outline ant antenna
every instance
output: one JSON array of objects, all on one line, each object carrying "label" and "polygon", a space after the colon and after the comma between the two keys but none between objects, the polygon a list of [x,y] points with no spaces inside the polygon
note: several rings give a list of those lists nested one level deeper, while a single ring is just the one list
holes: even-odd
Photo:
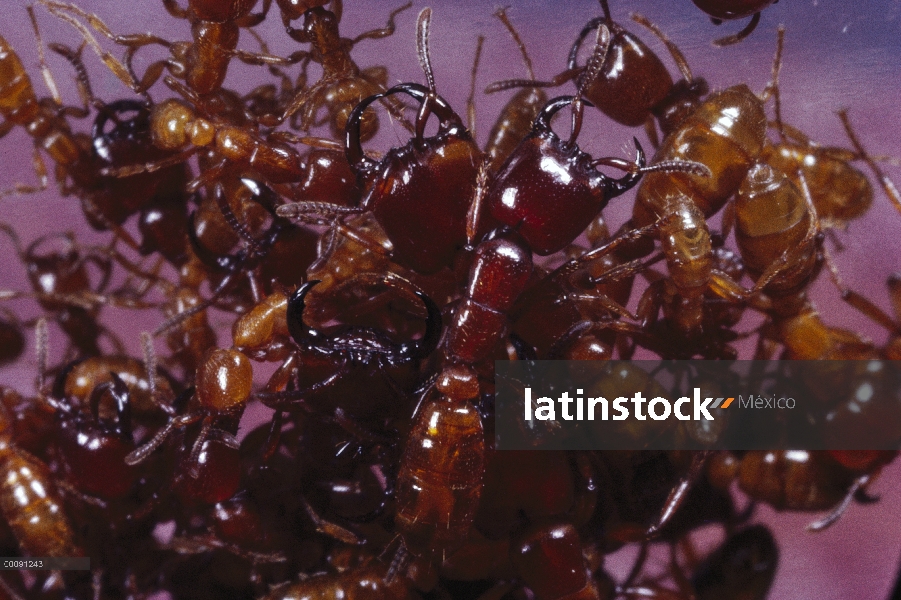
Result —
[{"label": "ant antenna", "polygon": [[45,378],[47,370],[48,359],[49,337],[47,322],[46,318],[42,317],[37,320],[35,327],[36,346],[37,362],[37,375],[35,383],[36,389],[41,396],[45,396]]},{"label": "ant antenna", "polygon": [[901,212],[901,194],[891,179],[883,173],[882,169],[877,165],[875,160],[867,153],[851,125],[846,109],[838,110],[838,115],[855,150],[874,173],[879,181],[885,193],[896,208]]},{"label": "ant antenna", "polygon": [[513,38],[519,49],[523,58],[530,79],[535,80],[533,64],[526,50],[525,44],[507,16],[506,12],[509,7],[501,7],[494,14],[505,26]]},{"label": "ant antenna", "polygon": [[417,53],[421,68],[425,74],[428,86],[428,94],[420,107],[416,120],[416,134],[417,140],[423,140],[425,126],[437,96],[434,75],[431,62],[428,43],[430,34],[431,8],[427,7],[420,12],[417,21]]},{"label": "ant antenna", "polygon": [[772,70],[771,80],[763,92],[762,98],[765,102],[772,95],[774,104],[774,113],[778,131],[783,142],[787,141],[781,110],[781,96],[779,90],[779,78],[782,66],[782,60],[784,45],[785,27],[780,25],[777,31],[777,45]]},{"label": "ant antenna", "polygon": [[474,139],[476,138],[476,119],[475,96],[476,77],[485,38],[480,34],[477,39],[477,45],[471,75],[470,91],[467,101],[467,124],[469,132]]},{"label": "ant antenna", "polygon": [[611,37],[609,28],[603,22],[598,28],[594,51],[581,76],[577,91],[572,103],[572,121],[570,137],[568,143],[573,145],[581,130],[584,105],[582,98],[584,90],[594,83],[600,72],[606,60],[610,45]]}]

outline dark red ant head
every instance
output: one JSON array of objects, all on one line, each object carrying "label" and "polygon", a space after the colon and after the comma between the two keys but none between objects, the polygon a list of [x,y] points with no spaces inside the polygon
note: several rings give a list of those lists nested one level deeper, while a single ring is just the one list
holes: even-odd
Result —
[{"label": "dark red ant head", "polygon": [[[136,468],[125,463],[125,456],[135,449],[131,428],[130,390],[117,374],[110,372],[111,381],[98,385],[92,392],[89,399],[90,413],[78,410],[65,401],[61,404],[58,413],[58,434],[56,441],[59,447],[60,459],[70,480],[83,493],[105,499],[121,498],[128,494],[137,478],[139,472]],[[99,417],[99,403],[108,396],[115,403],[116,421],[110,421]]]},{"label": "dark red ant head", "polygon": [[578,69],[578,55],[585,37],[603,23],[610,29],[611,38],[608,52],[597,76],[585,86],[584,95],[603,113],[619,123],[631,127],[641,126],[647,119],[649,110],[665,98],[673,85],[672,77],[658,56],[650,50],[644,42],[607,17],[599,17],[587,23],[571,48],[568,64],[569,69]]},{"label": "dark red ant head", "polygon": [[443,326],[441,311],[429,297],[418,290],[414,292],[427,309],[426,331],[420,340],[395,345],[381,332],[368,328],[347,326],[329,336],[306,325],[303,321],[306,294],[321,281],[314,280],[304,284],[289,298],[287,310],[287,322],[290,335],[301,348],[314,349],[333,354],[348,353],[362,356],[371,355],[380,355],[388,361],[404,362],[426,358],[434,351],[440,339]]},{"label": "dark red ant head", "polygon": [[631,189],[640,179],[638,168],[645,167],[645,157],[640,145],[635,141],[638,152],[637,168],[620,179],[610,179],[596,169],[594,159],[583,151],[572,141],[564,141],[555,134],[550,125],[551,118],[561,109],[572,104],[575,98],[566,96],[551,100],[536,118],[532,131],[502,167],[488,193],[488,206],[493,219],[518,231],[536,254],[544,256],[560,251],[578,237],[611,199]]},{"label": "dark red ant head", "polygon": [[241,482],[240,451],[217,439],[203,440],[195,461],[190,451],[182,451],[176,466],[176,481],[173,488],[180,501],[188,505],[210,505],[227,500],[237,493]]},{"label": "dark red ant head", "polygon": [[[28,276],[36,292],[48,295],[74,293],[90,288],[90,278],[83,259],[70,235],[62,236],[46,236],[38,239],[27,248],[23,257]],[[39,300],[47,311],[62,310],[68,305],[64,302],[48,298]],[[61,239],[63,249],[53,248],[51,242],[54,238]],[[44,246],[48,247],[47,252],[38,252]]]},{"label": "dark red ant head", "polygon": [[[168,156],[172,153],[155,146],[151,128],[150,109],[143,103],[132,100],[121,100],[108,104],[100,109],[91,130],[94,159],[99,164],[91,166],[96,170],[106,167],[118,167],[124,165],[155,162]],[[177,164],[158,171],[140,173],[125,177],[103,177],[100,183],[91,184],[99,190],[94,193],[94,201],[109,220],[119,223],[144,206],[156,193],[163,182],[167,182],[173,189],[178,189],[187,183],[187,174],[184,164]]]},{"label": "dark red ant head", "polygon": [[189,7],[191,11],[198,20],[218,23],[222,23],[239,19],[249,14],[258,0],[189,0]]},{"label": "dark red ant head", "polygon": [[[432,94],[422,85],[406,83],[365,99],[354,110],[348,122],[346,132],[346,152],[349,163],[365,183],[367,190],[363,206],[370,209],[394,246],[394,259],[401,265],[423,274],[433,273],[451,264],[457,252],[466,242],[466,217],[479,168],[481,152],[458,116],[442,97]],[[389,151],[379,162],[365,156],[360,143],[360,124],[365,109],[377,100],[402,92],[423,103],[429,102],[429,108],[439,119],[438,133],[431,137],[424,137],[421,131],[406,145]]]}]

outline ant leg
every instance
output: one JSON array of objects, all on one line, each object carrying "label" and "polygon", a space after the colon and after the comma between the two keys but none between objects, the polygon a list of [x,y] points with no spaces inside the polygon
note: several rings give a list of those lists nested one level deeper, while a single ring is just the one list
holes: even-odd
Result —
[{"label": "ant leg", "polygon": [[688,63],[685,57],[679,49],[659,27],[642,14],[632,12],[631,16],[632,20],[650,30],[666,47],[685,81],[688,82],[693,82],[693,76]]},{"label": "ant leg", "polygon": [[90,197],[86,196],[81,198],[82,209],[88,220],[98,223],[105,229],[113,232],[117,239],[121,239],[125,244],[137,252],[140,252],[140,245],[129,232],[120,225],[111,220],[97,208]]},{"label": "ant leg", "polygon": [[276,410],[270,423],[270,429],[265,443],[263,447],[262,460],[263,464],[267,464],[278,450],[280,443],[281,435],[281,431],[284,415],[284,411]]},{"label": "ant leg", "polygon": [[389,18],[385,28],[377,29],[362,33],[352,40],[351,45],[355,45],[360,41],[364,39],[381,39],[393,35],[396,28],[395,17],[402,12],[412,7],[413,2],[408,2],[408,3],[396,9],[389,14]]},{"label": "ant leg", "polygon": [[350,369],[347,364],[343,364],[336,372],[328,377],[324,380],[311,385],[301,390],[288,390],[280,392],[260,392],[254,395],[263,405],[276,410],[288,410],[288,407],[306,411],[310,410],[305,403],[305,397],[311,393],[320,391],[332,385],[346,375]]},{"label": "ant leg", "polygon": [[901,211],[901,194],[893,182],[882,171],[870,155],[867,154],[852,127],[846,110],[840,110],[838,113],[846,132],[854,147],[864,161],[870,168],[876,177],[886,194],[897,210]]},{"label": "ant leg", "polygon": [[[270,65],[269,71],[274,75],[280,79],[282,91],[294,89],[287,74],[275,65]],[[261,35],[253,29],[248,28],[247,31],[256,41],[260,48],[262,55],[271,55],[268,45]],[[298,56],[297,62],[304,60],[308,60],[311,55],[307,52],[296,52],[290,55],[292,58]]]},{"label": "ant leg", "polygon": [[261,11],[258,13],[252,13],[234,21],[237,26],[241,28],[252,28],[262,23],[265,19],[271,7],[272,0],[263,0],[263,5]]},{"label": "ant leg", "polygon": [[[777,31],[777,45],[773,63],[771,70],[771,78],[760,97],[761,101],[765,102],[772,96],[774,103],[774,111],[776,127],[783,142],[787,141],[788,131],[788,127],[783,123],[781,107],[781,95],[779,89],[779,78],[783,62],[782,58],[784,46],[784,42],[785,30],[784,26],[780,26]],[[796,129],[792,128],[791,129],[805,138],[807,137]],[[809,139],[804,139],[801,143],[809,143]]]},{"label": "ant leg", "polygon": [[78,118],[86,118],[90,113],[89,107],[93,106],[99,110],[103,110],[104,104],[95,97],[88,76],[87,71],[81,56],[84,48],[83,43],[76,52],[64,44],[52,43],[47,46],[68,61],[73,67],[76,73],[76,82],[82,103],[82,107],[63,107],[59,112],[65,116],[72,116]]},{"label": "ant leg", "polygon": [[37,373],[35,381],[35,388],[40,396],[46,397],[48,390],[46,384],[46,375],[48,368],[49,340],[49,335],[46,318],[40,316],[35,325],[36,356],[37,360]]},{"label": "ant leg", "polygon": [[13,187],[0,191],[0,198],[11,195],[21,195],[37,193],[44,191],[49,187],[49,179],[46,164],[43,159],[38,148],[35,146],[33,157],[33,167],[39,181],[37,186],[18,183],[14,184]]},{"label": "ant leg", "polygon": [[[391,117],[401,124],[405,129],[411,133],[415,133],[415,127],[405,115],[405,111],[408,107],[401,100],[394,96],[381,98],[378,102],[385,107]],[[375,84],[380,91],[385,91],[384,85],[377,82]],[[365,72],[360,74],[363,79],[371,82]]]},{"label": "ant leg", "polygon": [[725,243],[735,225],[736,217],[735,202],[728,202],[724,210],[721,225],[721,232],[722,242]]},{"label": "ant leg", "polygon": [[138,174],[158,171],[184,162],[200,150],[200,147],[193,147],[187,150],[179,152],[171,156],[155,161],[122,167],[105,167],[100,170],[100,174],[104,176],[122,178]]},{"label": "ant leg", "polygon": [[846,288],[842,293],[842,299],[854,308],[890,332],[896,335],[901,335],[901,325],[896,320],[892,318],[870,300],[857,292]]},{"label": "ant leg", "polygon": [[135,91],[139,91],[139,86],[129,69],[111,54],[103,50],[90,30],[72,15],[77,15],[85,19],[93,29],[117,44],[127,46],[140,46],[152,44],[160,44],[167,48],[171,47],[171,42],[150,34],[118,35],[113,33],[105,23],[98,17],[72,4],[50,0],[40,0],[50,13],[69,23],[80,32],[84,40],[94,51],[111,72],[131,89]]},{"label": "ant leg", "polygon": [[352,545],[361,545],[365,541],[353,532],[334,523],[327,521],[318,515],[306,499],[302,497],[302,502],[305,510],[318,532],[345,544]]},{"label": "ant leg", "polygon": [[173,17],[179,19],[188,19],[189,15],[188,10],[183,8],[179,6],[176,0],[162,0],[164,7],[169,14]]},{"label": "ant leg", "polygon": [[302,130],[308,130],[315,113],[323,103],[319,95],[330,81],[321,79],[312,86],[295,95],[291,102],[281,116],[281,122],[283,122],[302,109],[301,121],[298,128]]},{"label": "ant leg", "polygon": [[852,501],[859,492],[865,490],[866,486],[872,481],[872,474],[866,474],[857,478],[852,485],[839,505],[829,514],[807,525],[806,530],[813,532],[819,532],[825,530],[836,522],[846,510]]},{"label": "ant leg", "polygon": [[490,94],[514,88],[549,88],[558,87],[571,80],[578,78],[585,69],[585,67],[577,67],[565,70],[548,81],[538,81],[531,79],[514,79],[498,81],[491,84],[485,88],[484,93]]},{"label": "ant leg", "polygon": [[37,45],[39,62],[41,73],[55,103],[58,107],[62,105],[62,99],[55,81],[45,59],[42,38],[34,11],[33,4],[26,7],[33,28]]},{"label": "ant leg", "polygon": [[297,63],[304,59],[307,54],[306,52],[296,52],[287,57],[281,57],[268,54],[257,53],[243,50],[233,50],[228,54],[247,64],[258,66],[270,65],[289,66]]},{"label": "ant leg", "polygon": [[316,148],[339,151],[344,151],[344,144],[330,139],[312,136],[298,136],[290,132],[284,131],[276,131],[269,134],[268,139],[279,142],[301,144]]},{"label": "ant leg", "polygon": [[589,263],[614,251],[621,245],[637,241],[649,235],[655,235],[663,222],[662,218],[656,222],[641,228],[629,230],[606,243],[589,251],[582,255],[565,263],[547,276],[557,279],[566,277],[585,267]]},{"label": "ant leg", "polygon": [[758,12],[754,14],[749,22],[742,30],[735,34],[714,40],[712,44],[717,47],[722,47],[737,44],[747,37],[755,30],[761,19],[761,13]]},{"label": "ant leg", "polygon": [[711,271],[711,277],[709,287],[717,296],[736,303],[747,303],[755,309],[764,312],[772,309],[772,303],[768,297],[760,293],[761,290],[756,288],[750,291],[746,289],[724,272],[716,269]]},{"label": "ant leg", "polygon": [[669,522],[684,502],[690,489],[702,474],[707,460],[711,453],[710,451],[701,451],[693,453],[691,465],[688,472],[671,492],[658,520],[647,530],[645,535],[646,539],[652,539],[658,535],[663,527]]}]

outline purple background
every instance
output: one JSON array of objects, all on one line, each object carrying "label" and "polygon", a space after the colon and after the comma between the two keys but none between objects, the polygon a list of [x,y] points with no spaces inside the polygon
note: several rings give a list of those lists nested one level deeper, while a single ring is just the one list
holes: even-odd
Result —
[{"label": "purple background", "polygon": [[[782,79],[783,117],[821,143],[848,146],[835,110],[846,107],[870,153],[901,156],[897,142],[901,119],[898,107],[901,67],[901,1],[785,0],[765,11],[758,30],[740,46],[714,49],[709,41],[740,29],[738,22],[715,27],[687,0],[648,0],[633,2],[611,0],[613,16],[665,57],[665,51],[647,32],[627,19],[629,11],[640,11],[655,22],[683,49],[696,76],[705,76],[715,90],[743,82],[760,92],[769,79],[777,24],[786,24],[787,34]],[[853,506],[833,528],[821,534],[805,533],[804,526],[815,514],[778,514],[763,506],[757,514],[775,529],[783,555],[772,598],[885,599],[893,581],[901,552],[901,523],[897,509],[901,494],[901,466],[895,463],[871,489],[883,497],[876,506]],[[462,113],[469,86],[469,74],[478,33],[487,36],[477,90],[498,79],[526,76],[517,49],[501,24],[493,16],[494,3],[437,1],[417,4],[398,18],[398,32],[389,39],[362,42],[353,53],[361,67],[387,63],[392,81],[424,81],[414,52],[414,25],[417,11],[427,4],[434,9],[431,49],[439,91]],[[879,192],[868,215],[837,234],[846,248],[839,253],[829,244],[845,283],[889,309],[884,284],[887,274],[900,269],[896,237],[901,228],[901,216]],[[586,21],[601,12],[593,0],[554,2],[547,0],[510,1],[510,15],[528,45],[539,79],[561,72],[571,42]],[[77,201],[49,190],[41,194],[2,199],[2,220],[14,226],[26,244],[46,232],[74,229],[87,244],[105,239],[87,230]],[[188,24],[171,18],[157,1],[80,0],[79,5],[101,16],[116,33],[149,31],[175,39],[189,39]],[[47,94],[38,74],[36,48],[23,1],[6,2],[0,32],[22,57],[41,97]],[[644,135],[612,124],[594,111],[588,115],[580,143],[592,155],[626,155],[632,135]],[[0,190],[18,181],[32,184],[31,140],[19,129],[0,142]],[[887,334],[842,303],[826,277],[815,284],[815,301],[829,323],[869,333],[880,343]],[[388,12],[400,2],[347,2],[341,31],[348,37],[383,25]],[[157,315],[108,310],[104,312],[136,355],[139,351],[137,332],[159,323]],[[96,95],[107,101],[132,96],[90,53],[85,53]],[[28,290],[24,270],[1,239],[5,261],[0,262],[0,289]],[[29,354],[19,365],[0,369],[0,380],[27,393],[32,390],[36,363]],[[44,39],[76,45],[79,40],[70,27],[36,7]],[[283,33],[275,10],[260,28],[275,54],[286,55],[298,46]],[[498,110],[509,95],[477,96],[479,136],[483,142]],[[228,86],[246,92],[266,77],[259,68],[237,67],[229,72]],[[77,103],[67,63],[52,55],[49,61],[67,103]],[[630,195],[615,201],[606,213],[614,229],[629,216]],[[631,548],[609,558],[608,567],[620,579],[631,563]],[[36,312],[30,300],[6,303],[28,317]],[[155,49],[140,52],[142,64],[163,53]],[[255,51],[253,39],[244,34],[240,47]],[[63,344],[61,334],[53,333],[51,341],[58,353]],[[122,50],[102,39],[100,44],[118,56]],[[901,182],[898,169],[885,168]],[[157,99],[168,94],[156,87]],[[403,131],[385,135],[401,139]],[[558,93],[573,93],[571,84]],[[707,543],[716,543],[711,531]]]}]

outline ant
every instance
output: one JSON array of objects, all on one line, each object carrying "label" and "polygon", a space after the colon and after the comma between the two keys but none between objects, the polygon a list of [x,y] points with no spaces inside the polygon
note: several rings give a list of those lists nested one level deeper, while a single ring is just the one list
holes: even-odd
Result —
[{"label": "ant", "polygon": [[[51,0],[41,0],[42,4],[50,13],[74,26],[104,63],[129,89],[146,96],[148,91],[165,71],[184,78],[187,88],[201,96],[213,95],[222,88],[231,59],[236,58],[250,65],[288,65],[298,61],[291,58],[281,58],[237,49],[240,29],[254,26],[262,22],[272,1],[264,0],[263,12],[256,14],[250,14],[257,0],[240,0],[233,2],[210,2],[203,0],[189,0],[187,9],[180,8],[174,0],[163,0],[166,9],[172,16],[190,21],[192,32],[192,42],[172,42],[151,34],[120,35],[113,33],[101,19],[73,4]],[[140,78],[132,67],[133,54],[142,47],[153,44],[163,46],[171,53],[165,60],[152,63]],[[103,50],[90,31],[76,16],[86,20],[91,28],[117,44],[126,47],[125,64]]]},{"label": "ant", "polygon": [[193,106],[203,106],[203,98],[173,78],[167,75],[165,81],[192,104],[176,99],[169,99],[153,106],[150,118],[150,130],[156,147],[176,153],[164,159],[122,167],[104,168],[101,173],[108,176],[126,177],[140,173],[152,172],[184,161],[196,153],[209,149],[216,163],[204,169],[203,173],[185,186],[187,192],[193,192],[222,178],[226,171],[237,164],[258,172],[266,181],[277,184],[299,182],[304,175],[299,152],[287,144],[306,142],[324,144],[329,148],[338,147],[336,143],[310,138],[299,138],[287,132],[272,132],[265,138],[243,126],[223,123],[218,119],[211,120],[201,116]]},{"label": "ant", "polygon": [[425,562],[425,572],[443,563],[449,552],[462,545],[475,518],[482,489],[485,464],[485,445],[482,417],[473,402],[479,395],[479,382],[470,368],[462,366],[449,366],[440,373],[435,383],[422,397],[399,464],[397,477],[395,527],[403,542],[395,561],[403,564],[411,555]]},{"label": "ant", "polygon": [[[607,0],[600,0],[604,15],[588,22],[577,37],[570,51],[567,70],[547,82],[537,82],[533,80],[509,80],[494,83],[486,89],[486,93],[492,93],[513,87],[556,87],[574,79],[585,97],[603,113],[617,122],[630,127],[644,124],[652,141],[657,145],[657,137],[650,118],[657,117],[664,134],[668,134],[696,107],[702,97],[708,93],[709,87],[704,79],[693,77],[687,61],[679,50],[659,28],[642,15],[633,14],[632,19],[651,30],[665,45],[683,77],[680,81],[674,84],[671,75],[658,57],[639,39],[612,20]],[[611,32],[610,49],[591,83],[581,81],[588,75],[588,66],[578,66],[577,61],[579,52],[586,36],[603,23]]]},{"label": "ant", "polygon": [[[843,227],[850,221],[861,217],[871,206],[873,199],[872,185],[864,174],[851,165],[851,161],[862,160],[871,168],[886,195],[896,208],[901,212],[901,195],[891,180],[883,174],[874,157],[867,153],[854,130],[845,109],[837,112],[849,139],[854,147],[853,151],[844,148],[819,146],[801,131],[783,122],[779,84],[779,61],[777,57],[777,64],[773,72],[773,79],[769,87],[774,101],[775,122],[770,125],[778,132],[779,143],[767,144],[761,159],[785,173],[800,187],[800,175],[804,176],[813,204],[824,228]],[[777,56],[781,55],[784,43],[784,27],[778,29]],[[881,156],[879,160],[893,160]]]},{"label": "ant", "polygon": [[[208,453],[216,453],[216,448],[212,444],[218,441],[220,446],[236,450],[239,444],[227,430],[214,427],[219,420],[236,421],[244,409],[250,397],[253,375],[251,363],[241,352],[231,349],[215,349],[208,353],[204,361],[198,368],[195,379],[195,386],[189,390],[187,409],[184,414],[176,415],[175,408],[160,404],[169,414],[169,422],[149,440],[127,455],[123,461],[128,465],[135,465],[143,461],[166,440],[173,431],[201,421],[201,429],[185,462],[192,479],[196,480],[206,467],[212,468],[211,463],[220,461],[207,460],[201,461]],[[194,487],[203,488],[203,481]],[[154,378],[155,372],[148,376]]]},{"label": "ant", "polygon": [[[278,123],[300,114],[298,128],[304,131],[328,121],[334,138],[342,138],[354,107],[367,97],[384,92],[388,79],[387,70],[383,67],[359,68],[350,55],[353,46],[365,39],[380,39],[393,35],[395,28],[395,17],[412,6],[410,2],[392,11],[385,27],[363,33],[352,39],[341,37],[338,27],[342,6],[340,1],[332,1],[333,12],[304,2],[299,7],[293,0],[277,0],[288,35],[298,42],[311,44],[311,52],[295,52],[291,60],[311,61],[322,65],[322,75],[316,83],[297,93],[285,110]],[[369,140],[375,135],[379,127],[377,115],[370,110],[362,116],[359,131],[361,141]],[[402,104],[386,98],[385,105],[406,127]],[[294,29],[289,22],[303,17],[303,28]],[[328,111],[324,120],[316,121],[317,113],[324,108]]]},{"label": "ant", "polygon": [[[317,331],[303,322],[307,293],[320,282],[315,280],[306,283],[283,302],[278,295],[273,298],[271,308],[263,308],[241,324],[240,333],[255,325],[272,333],[263,337],[264,330],[256,332],[256,347],[263,339],[270,343],[275,334],[288,332],[294,345],[278,353],[288,355],[266,387],[268,391],[256,394],[265,404],[279,411],[295,408],[333,416],[341,426],[347,425],[352,434],[357,428],[356,421],[379,422],[403,409],[403,401],[410,388],[416,386],[418,364],[432,353],[440,340],[442,327],[440,310],[428,296],[416,289],[413,293],[425,306],[427,313],[425,332],[418,341],[395,344],[382,332],[364,327],[345,325],[338,331],[328,334]],[[290,382],[293,389],[279,392],[269,390],[279,389]],[[344,399],[339,407],[333,407],[335,396]],[[400,278],[391,276],[388,283]]]},{"label": "ant", "polygon": [[[0,470],[3,474],[0,489],[0,510],[23,551],[32,556],[63,557],[84,555],[76,543],[74,530],[62,505],[62,500],[49,467],[44,462],[19,448],[13,437],[16,419],[5,404],[0,404]],[[45,320],[40,319],[35,327],[39,348],[46,348],[47,329]],[[39,351],[39,372],[43,372],[46,356]]]},{"label": "ant", "polygon": [[654,600],[688,600],[693,598],[700,600],[736,600],[740,598],[750,600],[763,600],[767,597],[775,577],[779,559],[779,551],[772,533],[763,525],[753,525],[730,534],[722,544],[714,550],[702,561],[691,566],[690,575],[684,572],[684,567],[678,564],[674,550],[670,559],[669,573],[676,586],[675,590],[661,586],[659,582],[619,586],[618,593],[627,600],[647,599]]},{"label": "ant", "polygon": [[[854,499],[866,503],[875,501],[866,492],[866,488],[878,472],[879,468],[893,459],[897,452],[881,452],[877,453],[792,450],[767,451],[755,450],[737,456],[729,452],[716,453],[707,463],[707,477],[713,486],[725,490],[737,479],[740,488],[753,499],[764,501],[777,510],[815,511],[832,509],[830,513],[809,524],[807,530],[822,531],[835,523]],[[858,469],[861,455],[865,458],[863,470]]]},{"label": "ant", "polygon": [[[113,260],[119,261],[115,252],[110,260],[111,251],[103,248],[83,248],[76,241],[72,233],[42,236],[23,249],[18,234],[8,225],[0,223],[0,230],[10,238],[31,282],[34,295],[43,309],[56,315],[56,321],[67,335],[73,347],[84,356],[99,356],[101,352],[98,343],[101,336],[106,334],[118,353],[124,353],[121,343],[113,334],[97,322],[99,308],[104,305],[135,309],[153,308],[156,304],[144,302],[124,290],[106,292],[112,273]],[[100,279],[94,283],[88,269],[89,264],[99,269]],[[26,294],[14,293],[9,298]]]},{"label": "ant", "polygon": [[[491,221],[517,229],[535,254],[545,256],[563,249],[578,237],[611,199],[623,194],[637,184],[643,174],[656,171],[693,171],[699,179],[707,170],[695,162],[665,160],[651,167],[645,167],[643,152],[636,139],[637,163],[631,163],[615,158],[592,159],[575,144],[581,128],[585,102],[581,94],[591,86],[600,72],[610,48],[611,34],[605,24],[598,26],[598,37],[594,52],[580,82],[579,91],[575,97],[561,97],[551,100],[541,111],[536,119],[531,133],[526,137],[501,168],[488,189],[485,201]],[[572,122],[569,140],[564,142],[552,130],[549,119],[566,106],[572,107]],[[610,179],[596,170],[597,165],[606,165],[625,170],[627,174],[619,179]],[[565,179],[558,176],[562,172],[569,174]],[[555,198],[553,203],[547,202],[547,198]]]},{"label": "ant", "polygon": [[[382,93],[366,98],[355,107],[348,121],[345,148],[351,167],[367,188],[361,206],[345,207],[331,204],[323,205],[300,202],[279,207],[277,215],[302,219],[306,214],[340,215],[371,211],[393,246],[392,259],[400,265],[422,274],[433,274],[452,264],[457,252],[466,242],[466,221],[471,199],[458,191],[475,186],[481,152],[460,118],[443,98],[437,95],[428,47],[430,10],[419,16],[417,27],[417,52],[428,82],[428,88],[412,83],[398,85]],[[400,93],[410,95],[421,103],[415,126],[415,137],[403,147],[391,149],[379,162],[365,155],[361,146],[364,111],[371,103]],[[435,136],[425,137],[424,130],[431,113],[439,118],[439,129]],[[431,199],[427,205],[419,201],[426,195]]]}]

